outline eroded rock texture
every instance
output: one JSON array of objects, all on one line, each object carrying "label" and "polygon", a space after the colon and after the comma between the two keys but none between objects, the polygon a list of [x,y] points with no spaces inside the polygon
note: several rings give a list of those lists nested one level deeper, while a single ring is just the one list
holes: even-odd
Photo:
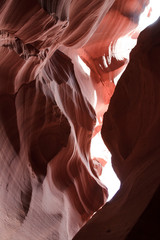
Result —
[{"label": "eroded rock texture", "polygon": [[[0,5],[0,151],[0,240],[71,240],[76,234],[75,239],[106,239],[108,232],[103,230],[114,227],[115,233],[110,239],[124,239],[146,207],[159,184],[158,162],[159,142],[158,128],[159,114],[158,106],[159,92],[159,68],[157,64],[159,60],[159,23],[142,34],[139,39],[139,43],[132,53],[130,64],[119,82],[113,97],[108,111],[105,115],[102,130],[103,139],[112,154],[113,165],[122,182],[122,188],[113,201],[97,211],[105,204],[108,194],[107,188],[100,182],[99,177],[102,169],[101,162],[91,159],[90,149],[91,139],[101,130],[103,113],[107,110],[109,102],[115,88],[114,78],[127,66],[128,59],[122,56],[118,57],[115,51],[118,39],[127,34],[134,39],[139,16],[149,1],[91,0],[72,1],[58,0],[21,0],[1,0]],[[78,62],[79,55],[91,70],[90,76],[84,73]],[[76,235],[80,228],[97,212],[84,228]],[[121,216],[126,216],[125,220],[120,222]]]},{"label": "eroded rock texture", "polygon": [[[137,45],[131,54],[131,58],[127,68],[118,83],[110,103],[109,109],[104,116],[102,130],[102,136],[105,142],[112,154],[112,160],[113,166],[121,181],[121,187],[119,191],[112,201],[104,206],[81,230],[74,239],[127,239],[156,239],[160,238],[158,227],[159,206],[157,205],[159,200],[160,169],[159,156],[160,147],[159,144],[160,140],[159,130],[160,132],[159,121],[160,116],[159,107],[159,103],[160,89],[159,85],[160,73],[159,69],[160,57],[160,18],[155,25],[148,28],[140,34]],[[151,200],[156,191],[158,191],[149,206],[150,210],[147,209],[131,233],[127,236]],[[158,206],[156,210],[153,207]],[[146,231],[144,225],[148,228]],[[150,214],[146,214],[150,211]]]}]

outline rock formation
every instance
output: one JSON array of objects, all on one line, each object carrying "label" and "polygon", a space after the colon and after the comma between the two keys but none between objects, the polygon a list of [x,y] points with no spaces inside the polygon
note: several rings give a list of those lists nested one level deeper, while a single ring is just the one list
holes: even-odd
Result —
[{"label": "rock formation", "polygon": [[[83,0],[79,1],[51,0],[44,1],[40,0],[0,0],[0,137],[0,164],[1,168],[0,181],[0,240],[37,240],[103,239],[125,239],[133,227],[147,206],[157,190],[160,180],[158,159],[159,153],[159,111],[158,107],[160,70],[158,66],[160,50],[160,21],[143,32],[138,39],[138,44],[132,52],[129,64],[125,54],[118,55],[117,48],[119,39],[125,36],[135,39],[139,33],[136,28],[138,24],[139,16],[149,2],[145,0],[106,0]],[[121,188],[112,201],[107,204],[108,191],[99,179],[104,163],[103,159],[92,159],[90,151],[91,139],[102,130],[103,140],[111,153],[113,166],[122,183]],[[91,71],[90,75],[85,74],[78,62],[79,56]],[[115,77],[121,73],[126,69],[115,89]]]},{"label": "rock formation", "polygon": [[[155,25],[148,28],[140,34],[137,45],[131,53],[130,61],[124,73],[118,83],[110,103],[108,111],[104,115],[102,130],[102,136],[106,145],[112,153],[112,162],[115,170],[121,181],[121,187],[119,191],[112,201],[106,205],[100,210],[93,217],[81,230],[74,239],[76,240],[83,239],[110,239],[146,239],[159,239],[158,221],[159,211],[159,207],[157,204],[159,200],[160,169],[159,162],[159,139],[159,119],[160,115],[159,108],[159,99],[160,93],[159,82],[160,72],[158,66],[160,62],[160,18]],[[129,233],[151,200],[157,190],[156,197],[154,197],[152,206],[150,211],[150,215],[143,219],[141,224],[144,232],[138,232],[141,236],[135,233],[132,238],[132,233],[126,238]],[[154,209],[154,205],[157,206],[156,212],[151,213]],[[151,229],[145,229],[143,225]]]}]

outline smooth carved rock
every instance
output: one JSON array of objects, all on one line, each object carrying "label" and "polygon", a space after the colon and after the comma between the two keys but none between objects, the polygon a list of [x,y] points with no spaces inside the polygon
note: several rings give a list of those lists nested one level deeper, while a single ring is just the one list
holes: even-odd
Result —
[{"label": "smooth carved rock", "polygon": [[[46,12],[34,1],[23,6],[17,2],[8,1],[3,3],[1,27],[1,70],[0,104],[1,127],[1,166],[2,170],[1,179],[1,201],[0,205],[1,211],[0,229],[2,239],[67,239],[71,239],[79,229],[90,217],[96,211],[104,204],[107,196],[107,190],[100,182],[92,165],[89,151],[91,138],[96,118],[94,110],[82,93],[74,73],[73,65],[69,57],[59,51],[53,53],[60,43],[60,36],[68,20],[64,19],[58,20],[55,14],[50,15]],[[48,48],[44,59],[38,56]],[[16,14],[19,21],[16,25]],[[14,20],[10,16],[15,15]],[[93,199],[95,192],[97,196]],[[52,58],[48,60],[52,54]]]},{"label": "smooth carved rock", "polygon": [[83,47],[79,49],[79,54],[82,59],[91,70],[91,77],[93,84],[95,90],[97,95],[97,102],[96,111],[98,118],[102,117],[107,108],[106,106],[109,104],[110,100],[115,88],[115,84],[114,80],[125,68],[128,63],[128,60],[125,53],[126,49],[124,49],[121,45],[117,49],[118,41],[119,39],[126,36],[130,37],[130,39],[134,38],[136,32],[136,28],[138,24],[139,17],[148,3],[149,2],[145,0],[141,1],[132,0],[134,1],[122,1],[116,0],[107,13],[103,18],[98,27],[94,33],[88,41]]},{"label": "smooth carved rock", "polygon": [[[159,130],[160,132],[159,121],[160,116],[159,107],[159,100],[160,92],[159,82],[160,72],[159,67],[160,57],[160,18],[154,25],[149,27],[140,34],[137,45],[131,53],[131,58],[126,70],[119,81],[112,98],[108,110],[104,116],[102,130],[102,136],[106,145],[112,154],[112,161],[114,169],[121,181],[121,188],[114,198],[110,203],[106,203],[104,207],[96,213],[93,217],[80,231],[74,238],[74,240],[85,239],[101,240],[110,239],[125,239],[149,203],[160,184],[160,165],[159,160],[160,148],[159,144],[160,140]],[[156,227],[156,236],[154,232],[154,239],[159,240],[159,235]],[[140,238],[134,232],[136,239]],[[144,233],[144,239],[148,239]],[[130,234],[127,239],[131,238]]]},{"label": "smooth carved rock", "polygon": [[[117,234],[116,227],[123,215],[128,216],[120,226],[122,236],[125,237],[147,205],[156,189],[158,173],[157,161],[152,164],[157,155],[158,147],[158,140],[155,146],[155,139],[158,135],[158,105],[158,84],[159,68],[156,64],[159,60],[159,40],[157,36],[157,45],[148,53],[151,61],[147,63],[146,52],[152,44],[152,32],[143,33],[141,42],[144,62],[137,59],[140,46],[136,48],[132,54],[135,63],[130,63],[128,69],[138,62],[139,71],[135,70],[138,77],[146,73],[150,66],[155,76],[155,81],[153,81],[152,72],[149,72],[149,79],[146,85],[142,82],[140,77],[134,93],[129,88],[131,100],[137,94],[133,102],[127,102],[131,107],[130,113],[122,116],[118,106],[123,106],[129,110],[129,106],[123,105],[125,91],[121,91],[121,82],[125,82],[125,89],[133,83],[128,80],[129,70],[126,71],[117,87],[108,112],[105,116],[102,133],[105,142],[113,154],[113,165],[123,184],[119,193],[110,204],[99,210],[106,202],[108,194],[107,188],[101,183],[98,177],[101,173],[104,160],[91,159],[90,149],[91,139],[101,130],[102,121],[95,129],[96,117],[100,119],[107,108],[115,87],[114,78],[125,67],[127,62],[125,58],[121,60],[114,56],[110,55],[110,46],[122,36],[135,29],[138,18],[148,1],[90,0],[73,1],[33,0],[5,0],[0,2],[0,131],[0,164],[1,168],[0,181],[0,240],[61,240],[72,239],[84,224],[98,211],[74,239],[104,239],[112,232]],[[125,162],[136,143],[138,137],[146,142],[147,149],[155,153],[147,152],[142,143],[133,152],[136,156]],[[92,76],[87,76],[80,67],[78,61],[78,54],[90,68]],[[118,134],[114,132],[110,133],[111,124],[109,120],[113,110],[115,112]],[[133,131],[131,126],[143,116],[143,121],[136,125],[137,130]],[[102,59],[104,55],[108,61],[108,67],[104,66]],[[97,95],[97,105],[95,106],[94,90]],[[138,88],[140,84],[141,90],[146,87],[142,95]],[[146,153],[151,160],[147,161],[144,157]],[[142,45],[143,39],[151,39]],[[150,191],[142,191],[142,188],[150,188]],[[144,160],[139,168],[140,157]],[[150,177],[153,170],[155,179]],[[145,136],[141,138],[140,130]],[[140,204],[136,207],[135,200]],[[129,119],[131,124],[126,125]],[[134,212],[132,219],[129,216]],[[134,73],[130,76],[134,79]],[[149,108],[145,108],[146,103]],[[150,182],[145,180],[150,178]],[[142,113],[139,108],[143,109]]]}]

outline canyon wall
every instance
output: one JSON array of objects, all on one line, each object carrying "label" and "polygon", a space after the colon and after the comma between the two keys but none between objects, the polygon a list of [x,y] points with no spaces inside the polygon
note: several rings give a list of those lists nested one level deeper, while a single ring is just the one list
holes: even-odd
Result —
[{"label": "canyon wall", "polygon": [[[84,239],[124,239],[130,231],[152,198],[159,184],[158,162],[159,142],[158,127],[159,115],[158,107],[159,89],[159,32],[159,22],[142,33],[139,38],[138,44],[131,54],[131,61],[126,68],[129,60],[123,52],[119,56],[117,49],[119,39],[126,36],[132,40],[136,38],[139,33],[136,28],[138,24],[138,20],[148,1],[93,0],[69,1],[61,0],[57,1],[27,0],[1,0],[0,5],[0,134],[0,240],[56,240]],[[92,138],[100,131],[102,126],[102,138],[112,155],[112,161],[114,169],[121,181],[122,187],[113,200],[106,204],[108,193],[107,187],[102,184],[99,178],[103,168],[102,162],[91,158],[90,147]],[[90,70],[90,76],[85,73],[79,63],[79,56]],[[126,69],[115,89],[115,78]]]},{"label": "canyon wall", "polygon": [[[160,213],[158,204],[159,200],[160,169],[159,156],[160,147],[159,146],[159,133],[160,129],[159,124],[159,119],[160,115],[159,108],[159,85],[160,73],[159,69],[160,57],[160,18],[156,23],[149,27],[140,34],[137,45],[131,52],[130,61],[126,69],[118,83],[109,105],[108,111],[104,114],[102,130],[102,136],[105,143],[112,154],[112,162],[114,169],[121,181],[121,187],[111,202],[105,204],[105,206],[95,214],[91,220],[83,227],[74,239],[76,240],[83,239],[135,239],[159,239],[158,218]],[[129,235],[129,233],[137,222],[137,235],[135,229]],[[145,211],[149,204],[150,209]],[[148,210],[150,214],[146,215]]]}]

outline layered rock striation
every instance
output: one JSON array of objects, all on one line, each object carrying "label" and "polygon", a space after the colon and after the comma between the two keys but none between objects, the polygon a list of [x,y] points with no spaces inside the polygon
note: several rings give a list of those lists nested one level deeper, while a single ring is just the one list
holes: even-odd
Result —
[{"label": "layered rock striation", "polygon": [[[160,52],[160,18],[156,23],[149,27],[140,34],[137,45],[132,51],[129,64],[118,83],[109,105],[108,111],[104,114],[102,130],[102,136],[105,143],[112,154],[112,162],[114,169],[121,181],[121,187],[119,191],[110,203],[106,203],[104,207],[96,213],[93,217],[80,231],[75,237],[74,240],[83,239],[135,239],[159,239],[158,221],[159,209],[157,205],[159,197],[160,174],[159,171],[160,167],[159,162],[159,119],[160,115],[159,108],[159,79],[160,75],[159,66],[160,61],[159,56]],[[144,228],[148,226],[149,230]]]},{"label": "layered rock striation", "polygon": [[[137,46],[132,53],[130,62],[115,90],[115,77],[123,71],[128,63],[128,59],[122,54],[120,58],[115,51],[118,39],[127,35],[134,40],[139,16],[149,1],[90,0],[72,1],[59,0],[55,1],[29,0],[2,0],[0,4],[0,138],[0,164],[1,168],[0,181],[0,239],[5,240],[51,240],[81,239],[124,239],[127,235],[151,199],[159,184],[158,161],[158,129],[159,113],[158,109],[159,87],[159,68],[157,64],[159,60],[159,22],[142,33]],[[104,113],[102,132],[103,139],[112,154],[112,160],[114,168],[122,183],[120,191],[112,202],[105,204],[108,196],[107,188],[98,180],[102,170],[102,162],[91,158],[90,147],[92,138],[101,130],[102,118]],[[91,75],[85,74],[79,63],[79,56],[90,69]],[[114,93],[108,110],[105,114],[108,107],[113,91]]]}]

